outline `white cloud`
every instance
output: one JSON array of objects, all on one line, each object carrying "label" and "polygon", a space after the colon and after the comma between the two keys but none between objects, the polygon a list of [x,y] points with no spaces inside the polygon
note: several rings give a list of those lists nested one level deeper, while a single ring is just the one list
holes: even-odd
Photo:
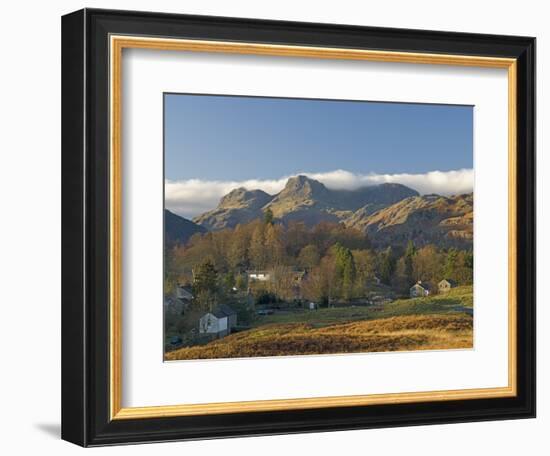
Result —
[{"label": "white cloud", "polygon": [[[474,175],[473,168],[448,171],[433,171],[421,174],[356,174],[342,169],[324,173],[313,173],[309,172],[295,173],[306,175],[323,183],[330,189],[356,189],[364,186],[385,183],[399,183],[410,187],[422,194],[434,193],[444,195],[467,193],[473,191]],[[285,176],[275,180],[213,181],[194,179],[174,181],[166,180],[165,185],[166,208],[187,218],[191,218],[216,207],[221,197],[236,188],[241,187],[249,189],[260,189],[270,194],[275,194],[283,189],[288,178],[293,176]]]}]

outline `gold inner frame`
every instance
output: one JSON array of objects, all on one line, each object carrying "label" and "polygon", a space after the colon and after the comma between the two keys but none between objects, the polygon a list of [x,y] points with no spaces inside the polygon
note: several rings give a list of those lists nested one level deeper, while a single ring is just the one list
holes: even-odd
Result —
[{"label": "gold inner frame", "polygon": [[[511,397],[517,395],[517,341],[516,328],[517,306],[516,272],[517,264],[517,188],[517,143],[516,139],[517,101],[517,59],[476,56],[433,54],[283,45],[123,36],[111,35],[110,41],[110,258],[110,419],[131,419],[264,411],[288,410],[383,404],[410,403],[416,402]],[[504,387],[381,394],[269,400],[123,408],[121,403],[122,391],[121,338],[122,316],[122,173],[121,116],[122,76],[122,50],[128,48],[150,49],[168,51],[183,51],[280,56],[325,59],[356,60],[496,68],[508,69],[508,77],[508,238],[508,385]]]}]

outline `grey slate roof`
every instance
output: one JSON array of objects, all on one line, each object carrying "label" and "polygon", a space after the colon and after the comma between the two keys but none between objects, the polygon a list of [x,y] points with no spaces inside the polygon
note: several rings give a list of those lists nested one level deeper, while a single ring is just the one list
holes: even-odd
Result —
[{"label": "grey slate roof", "polygon": [[236,312],[229,306],[225,304],[221,304],[211,312],[212,314],[218,318],[228,317],[236,314]]},{"label": "grey slate roof", "polygon": [[432,287],[431,283],[429,282],[422,281],[419,283],[415,283],[414,285],[410,287],[411,289],[418,285],[419,286],[426,290],[430,290]]}]

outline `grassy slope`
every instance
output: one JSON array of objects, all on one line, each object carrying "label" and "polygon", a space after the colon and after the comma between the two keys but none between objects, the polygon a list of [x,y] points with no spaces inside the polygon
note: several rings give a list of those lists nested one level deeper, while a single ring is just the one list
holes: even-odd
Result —
[{"label": "grassy slope", "polygon": [[256,327],[267,324],[284,323],[308,323],[317,326],[353,321],[403,315],[440,314],[462,312],[462,308],[473,308],[472,286],[457,288],[444,295],[439,295],[423,298],[397,300],[383,306],[348,307],[336,308],[323,308],[316,311],[306,311],[299,313],[280,313],[262,317],[255,322]]},{"label": "grassy slope", "polygon": [[396,301],[381,307],[354,307],[323,309],[298,313],[278,314],[260,318],[252,329],[231,335],[202,346],[178,349],[165,355],[166,360],[247,357],[314,354],[436,349],[471,348],[473,344],[473,318],[462,310],[472,306],[472,287],[461,287],[446,295]]}]

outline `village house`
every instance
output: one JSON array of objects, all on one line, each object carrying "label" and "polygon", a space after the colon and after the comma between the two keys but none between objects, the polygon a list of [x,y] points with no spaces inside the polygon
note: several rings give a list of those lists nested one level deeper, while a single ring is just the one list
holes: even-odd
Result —
[{"label": "village house", "polygon": [[448,279],[443,279],[438,283],[438,287],[439,293],[446,293],[457,286],[457,284],[454,280]]},{"label": "village house", "polygon": [[237,325],[237,314],[229,305],[222,304],[210,312],[205,313],[199,320],[199,334],[206,334],[215,336],[219,338],[230,334],[232,329]]},{"label": "village house", "polygon": [[290,291],[290,295],[287,296],[287,299],[300,300],[302,299],[301,287],[304,279],[307,274],[304,270],[295,270],[283,267],[284,268],[275,268],[271,270],[251,270],[246,272],[247,274],[249,286],[249,290],[254,287],[267,282],[279,284],[285,287]]},{"label": "village house", "polygon": [[167,314],[178,315],[184,315],[188,309],[191,303],[194,298],[191,287],[192,286],[176,285],[175,295],[166,297],[164,303]]},{"label": "village house", "polygon": [[412,298],[428,296],[430,294],[431,286],[428,282],[425,282],[419,281],[411,287],[410,288],[410,297]]},{"label": "village house", "polygon": [[[260,270],[252,270],[246,272],[249,280],[254,281],[264,281],[277,280],[274,276],[274,271]],[[293,270],[285,273],[290,275],[292,282],[296,285],[300,285],[302,281],[306,274],[306,272],[301,270]]]},{"label": "village house", "polygon": [[270,272],[266,271],[257,270],[253,270],[251,271],[247,271],[247,276],[249,281],[269,281],[271,277],[271,276]]},{"label": "village house", "polygon": [[164,303],[165,310],[165,314],[177,316],[184,315],[191,303],[194,298],[191,287],[182,285],[177,285],[174,293],[170,295],[165,296]]},{"label": "village house", "polygon": [[183,300],[190,301],[194,299],[194,296],[192,291],[192,287],[189,285],[177,285],[176,290],[176,297],[179,299]]},{"label": "village house", "polygon": [[164,300],[164,306],[165,310],[164,311],[166,315],[170,315],[179,316],[183,315],[187,309],[186,304],[182,301],[172,296],[166,296]]}]

